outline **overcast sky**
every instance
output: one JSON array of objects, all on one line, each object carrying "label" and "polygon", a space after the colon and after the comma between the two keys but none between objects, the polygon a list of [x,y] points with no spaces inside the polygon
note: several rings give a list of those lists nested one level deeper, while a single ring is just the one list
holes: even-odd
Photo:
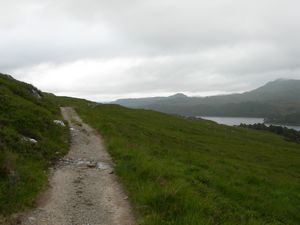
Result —
[{"label": "overcast sky", "polygon": [[57,94],[81,97],[99,101],[109,101],[117,98],[165,95],[181,92],[191,95],[207,95],[238,92],[255,88],[271,80],[279,78],[293,78],[300,79],[300,0],[127,0],[0,0],[0,72],[11,74],[16,78],[33,84],[42,90]]}]

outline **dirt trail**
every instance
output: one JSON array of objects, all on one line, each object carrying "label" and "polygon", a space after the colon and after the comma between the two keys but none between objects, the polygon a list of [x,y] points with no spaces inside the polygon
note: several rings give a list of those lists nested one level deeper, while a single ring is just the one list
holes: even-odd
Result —
[{"label": "dirt trail", "polygon": [[104,147],[100,136],[91,128],[86,124],[84,124],[74,110],[68,106],[61,109],[64,118],[69,122],[71,128],[72,140],[70,152],[58,163],[57,167],[53,169],[53,174],[50,178],[50,189],[44,193],[40,200],[39,207],[24,218],[22,224],[27,225],[131,225],[135,224],[127,198],[113,173],[113,167],[111,159]]}]

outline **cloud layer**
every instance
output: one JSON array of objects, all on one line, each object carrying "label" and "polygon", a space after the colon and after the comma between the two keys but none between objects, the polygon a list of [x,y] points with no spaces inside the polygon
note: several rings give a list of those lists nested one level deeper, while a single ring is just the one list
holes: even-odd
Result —
[{"label": "cloud layer", "polygon": [[109,1],[99,0],[48,0],[8,1],[0,0],[0,71],[13,74],[17,78],[34,84],[43,90],[65,95],[69,95],[97,100],[110,100],[115,98],[154,95],[165,95],[177,92],[183,92],[193,95],[201,95],[249,90],[271,80],[279,78],[300,78],[300,31],[298,27],[300,2],[295,0],[240,0],[221,0],[203,1],[189,0],[185,1],[171,0],[160,1],[156,0],[113,0]]}]

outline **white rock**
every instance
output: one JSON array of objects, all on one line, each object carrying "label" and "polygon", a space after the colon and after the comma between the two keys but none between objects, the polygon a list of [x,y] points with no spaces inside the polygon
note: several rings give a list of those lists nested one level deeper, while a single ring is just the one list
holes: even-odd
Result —
[{"label": "white rock", "polygon": [[35,90],[33,89],[31,90],[33,94],[36,98],[41,99],[42,98],[38,92]]},{"label": "white rock", "polygon": [[103,170],[110,169],[110,165],[106,163],[102,162],[97,162],[96,167],[98,169]]},{"label": "white rock", "polygon": [[33,143],[37,143],[38,141],[32,138],[27,137],[23,137],[22,140],[27,141]]},{"label": "white rock", "polygon": [[63,121],[59,120],[53,120],[54,123],[65,127],[65,125]]},{"label": "white rock", "polygon": [[29,141],[33,143],[37,143],[37,140],[33,139],[34,138],[29,138]]},{"label": "white rock", "polygon": [[35,221],[36,220],[35,217],[29,217],[28,219],[31,221]]}]

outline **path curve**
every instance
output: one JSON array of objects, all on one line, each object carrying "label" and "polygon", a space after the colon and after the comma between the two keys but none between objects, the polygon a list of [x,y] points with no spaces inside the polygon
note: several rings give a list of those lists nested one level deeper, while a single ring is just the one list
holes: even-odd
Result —
[{"label": "path curve", "polygon": [[124,193],[116,177],[113,173],[113,166],[112,161],[103,144],[101,137],[88,125],[83,123],[75,111],[69,107],[62,107],[61,111],[65,120],[69,122],[72,137],[71,148],[67,156],[64,157],[53,170],[53,174],[50,178],[50,188],[42,196],[37,209],[28,214],[23,220],[22,225],[131,225],[135,224],[127,197]]}]

